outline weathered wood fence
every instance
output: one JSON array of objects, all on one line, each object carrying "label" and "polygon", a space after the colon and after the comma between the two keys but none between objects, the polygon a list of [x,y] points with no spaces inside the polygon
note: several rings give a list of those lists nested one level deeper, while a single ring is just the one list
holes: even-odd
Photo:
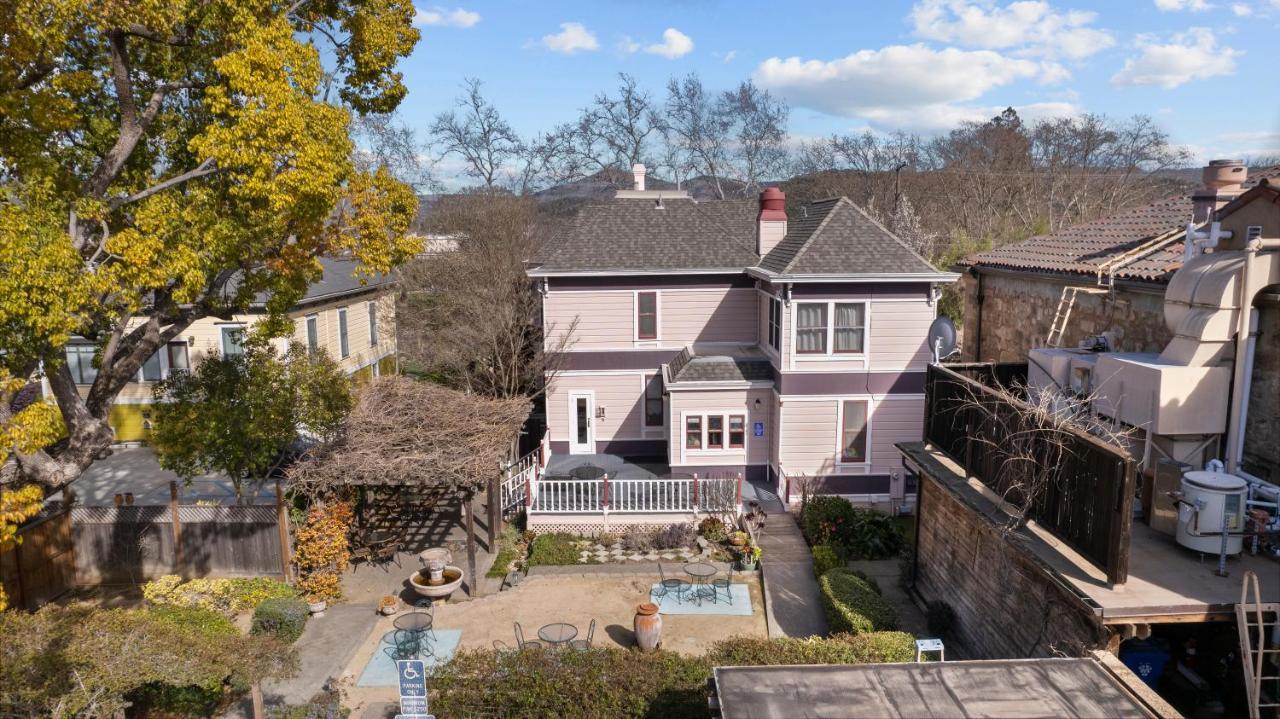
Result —
[{"label": "weathered wood fence", "polygon": [[168,505],[64,508],[32,522],[20,529],[21,542],[14,550],[0,554],[0,578],[14,606],[35,609],[76,586],[139,584],[166,574],[194,577],[271,576],[289,578],[290,553],[287,509],[279,492],[274,505],[234,506],[179,505],[176,486],[171,487],[171,501]]}]

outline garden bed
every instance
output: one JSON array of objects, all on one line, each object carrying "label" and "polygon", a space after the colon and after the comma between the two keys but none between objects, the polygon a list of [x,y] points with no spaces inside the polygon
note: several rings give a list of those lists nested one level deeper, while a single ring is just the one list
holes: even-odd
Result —
[{"label": "garden bed", "polygon": [[[594,537],[584,537],[562,532],[540,534],[510,528],[502,534],[498,556],[489,576],[501,577],[512,571],[519,571],[536,566],[552,566],[704,561],[726,563],[737,561],[753,547],[747,534],[730,532],[729,526],[719,519],[707,518],[697,525],[678,523],[657,530],[643,527],[634,527],[621,532],[604,532]],[[735,536],[741,546],[734,544]]]}]

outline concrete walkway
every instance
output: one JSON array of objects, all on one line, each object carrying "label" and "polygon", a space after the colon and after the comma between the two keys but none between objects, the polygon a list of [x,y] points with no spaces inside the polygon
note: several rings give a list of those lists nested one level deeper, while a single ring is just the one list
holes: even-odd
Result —
[{"label": "concrete walkway", "polygon": [[817,582],[814,577],[811,553],[792,514],[783,511],[781,503],[776,496],[759,491],[758,487],[756,493],[768,516],[757,535],[757,541],[762,551],[761,566],[763,576],[770,638],[820,636],[827,635],[828,629]]}]

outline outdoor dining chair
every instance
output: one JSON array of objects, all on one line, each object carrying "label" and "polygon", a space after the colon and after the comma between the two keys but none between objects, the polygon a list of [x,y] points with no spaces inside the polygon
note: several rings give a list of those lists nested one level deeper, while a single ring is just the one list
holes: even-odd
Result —
[{"label": "outdoor dining chair", "polygon": [[593,618],[590,623],[588,632],[585,639],[575,639],[570,641],[570,647],[577,651],[586,651],[591,649],[594,633],[596,626],[596,620]]},{"label": "outdoor dining chair", "polygon": [[422,649],[420,636],[416,633],[402,630],[396,630],[393,636],[393,645],[385,650],[393,660],[418,659]]},{"label": "outdoor dining chair", "polygon": [[723,578],[715,578],[710,581],[713,589],[713,602],[718,601],[717,596],[722,589],[727,596],[729,604],[732,605],[733,601],[731,588],[734,572],[732,565],[730,564],[727,575]]},{"label": "outdoor dining chair", "polygon": [[677,600],[681,601],[684,593],[691,586],[689,581],[683,579],[666,577],[665,572],[661,563],[659,563],[660,583],[661,593],[657,596],[664,597],[673,590],[676,592]]},{"label": "outdoor dining chair", "polygon": [[542,649],[542,643],[535,640],[525,641],[521,624],[516,622],[514,625],[514,629],[517,646],[520,650],[533,649]]}]

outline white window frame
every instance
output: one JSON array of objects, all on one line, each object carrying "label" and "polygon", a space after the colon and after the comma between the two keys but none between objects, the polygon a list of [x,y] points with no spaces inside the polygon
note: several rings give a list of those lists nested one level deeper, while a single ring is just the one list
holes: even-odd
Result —
[{"label": "white window frame", "polygon": [[[633,343],[637,345],[656,345],[661,343],[663,335],[662,328],[662,291],[656,290],[633,290],[632,319]],[[641,338],[639,333],[640,321],[639,295],[643,293],[652,293],[655,298],[655,338]]]},{"label": "white window frame", "polygon": [[[752,441],[751,428],[751,414],[747,407],[731,409],[718,409],[682,411],[680,416],[679,435],[682,462],[690,455],[696,457],[734,455],[741,453],[744,458],[748,458]],[[686,436],[687,420],[691,417],[701,417],[701,447],[697,449],[688,448],[686,444]],[[744,422],[743,443],[742,447],[729,447],[729,420],[730,416],[742,416]],[[722,447],[715,449],[708,448],[708,421],[709,417],[720,417],[722,421]]]},{"label": "white window frame", "polygon": [[663,386],[658,398],[663,405],[662,420],[657,424],[649,424],[648,401],[649,401],[648,390],[650,383],[656,379],[660,383],[662,383],[662,376],[660,372],[658,373],[650,373],[641,375],[642,415],[642,429],[647,430],[660,430],[666,427],[666,412],[665,407],[666,403],[662,396],[665,394],[665,386]]},{"label": "white window frame", "polygon": [[149,384],[168,379],[171,375],[172,367],[169,355],[171,345],[181,345],[185,347],[187,352],[187,366],[186,371],[190,371],[191,367],[190,346],[186,340],[172,340],[159,348],[155,356],[159,356],[160,366],[160,380],[149,380],[145,378],[144,372],[145,362],[144,367],[140,367],[135,376],[135,381],[139,383],[145,383]]},{"label": "white window frame", "polygon": [[767,328],[768,336],[766,340],[768,346],[780,355],[782,351],[783,337],[783,319],[784,307],[781,298],[771,294],[768,298],[769,308],[767,322]]},{"label": "white window frame", "polygon": [[369,329],[369,343],[370,347],[376,347],[378,344],[378,327],[377,304],[376,300],[367,302],[367,310]]},{"label": "white window frame", "polygon": [[[569,448],[569,454],[594,454],[597,442],[597,424],[595,395],[593,390],[572,390],[567,393],[568,407],[568,413],[566,425]],[[587,423],[587,441],[581,445],[577,441],[577,422],[576,405],[578,399],[587,399],[586,419]]]},{"label": "white window frame", "polygon": [[[319,315],[315,313],[304,316],[304,333],[306,337],[306,344],[309,355],[317,354],[321,348],[319,329]],[[312,338],[314,332],[314,347],[312,344]]]},{"label": "white window frame", "polygon": [[[72,348],[79,348],[84,347],[92,350],[88,355],[89,362],[91,363],[97,352],[97,346],[88,342],[70,342],[65,345],[63,350],[64,358],[64,362],[69,362],[66,357],[67,351]],[[98,368],[93,368],[94,372],[94,379],[87,382],[81,381],[83,376],[83,370],[78,377],[73,374],[73,380],[76,385],[81,386],[90,386],[96,378],[98,372]],[[83,367],[83,360],[85,354],[78,351],[76,353],[78,358],[77,363],[79,367]]]},{"label": "white window frame", "polygon": [[340,359],[347,359],[350,355],[348,309],[345,307],[337,309],[337,318]]},{"label": "white window frame", "polygon": [[[799,306],[809,304],[827,304],[826,339],[825,352],[798,352],[796,333],[799,321],[792,321],[789,328],[792,358],[801,359],[868,360],[870,355],[872,314],[873,303],[866,299],[829,299],[827,300],[793,300],[791,304],[793,313],[798,314]],[[864,308],[863,347],[861,352],[836,352],[834,347],[835,333],[835,307],[839,304],[862,304]]]},{"label": "white window frame", "polygon": [[[849,468],[870,467],[872,463],[873,443],[873,416],[876,404],[872,397],[866,396],[833,397],[837,402],[837,420],[835,428],[835,463],[840,467]],[[843,443],[845,406],[845,402],[863,402],[866,406],[866,424],[865,433],[866,437],[865,456],[863,461],[855,462],[843,461]]]},{"label": "white window frame", "polygon": [[219,329],[219,351],[222,356],[227,356],[225,335],[228,330],[240,330],[242,334],[241,347],[241,354],[243,354],[243,343],[247,336],[247,325],[243,323],[221,323],[217,325]]}]

